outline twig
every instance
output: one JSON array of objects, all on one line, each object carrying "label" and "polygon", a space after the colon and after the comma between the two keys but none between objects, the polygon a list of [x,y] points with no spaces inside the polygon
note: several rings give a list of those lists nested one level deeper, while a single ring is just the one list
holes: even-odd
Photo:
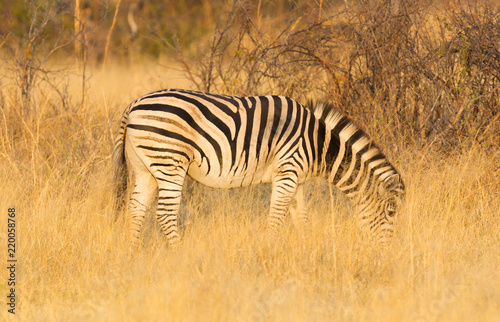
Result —
[{"label": "twig", "polygon": [[109,45],[113,29],[114,29],[117,17],[118,12],[120,7],[121,1],[122,0],[118,0],[117,3],[113,19],[112,24],[109,31],[107,36],[105,50],[103,59],[102,68],[104,69],[106,61],[109,48]]}]

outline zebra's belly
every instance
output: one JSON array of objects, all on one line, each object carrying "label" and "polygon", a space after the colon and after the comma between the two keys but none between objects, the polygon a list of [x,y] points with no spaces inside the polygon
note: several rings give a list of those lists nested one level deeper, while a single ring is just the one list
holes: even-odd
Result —
[{"label": "zebra's belly", "polygon": [[235,188],[248,186],[254,184],[269,182],[272,180],[272,166],[264,166],[254,171],[237,171],[229,171],[229,173],[215,174],[211,172],[207,174],[203,170],[196,166],[189,166],[188,175],[194,180],[207,186],[215,188]]}]

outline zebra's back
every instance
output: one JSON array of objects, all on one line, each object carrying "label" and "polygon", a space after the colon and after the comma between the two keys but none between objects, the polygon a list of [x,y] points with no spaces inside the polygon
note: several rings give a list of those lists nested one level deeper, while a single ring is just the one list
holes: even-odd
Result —
[{"label": "zebra's back", "polygon": [[[163,163],[156,161],[171,158],[185,158],[189,160],[188,175],[195,180],[212,187],[225,188],[245,186],[251,184],[271,181],[273,172],[278,166],[304,145],[304,149],[312,150],[312,146],[307,146],[305,134],[316,121],[311,112],[292,99],[282,96],[235,97],[181,90],[165,90],[145,95],[130,105],[127,123],[128,138],[134,146],[136,151],[143,159],[150,160],[148,166],[153,171],[163,168]],[[306,177],[309,169],[302,169],[301,177]]]}]

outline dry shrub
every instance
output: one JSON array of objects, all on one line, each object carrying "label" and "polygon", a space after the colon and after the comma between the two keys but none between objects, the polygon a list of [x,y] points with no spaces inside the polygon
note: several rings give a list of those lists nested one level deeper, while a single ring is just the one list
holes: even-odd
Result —
[{"label": "dry shrub", "polygon": [[376,137],[399,146],[438,143],[443,147],[455,146],[461,142],[475,141],[498,145],[500,111],[498,107],[500,53],[497,45],[500,40],[499,8],[491,3],[461,3],[453,9],[443,10],[423,1],[359,1],[351,1],[349,6],[341,7],[329,5],[329,12],[337,12],[328,16],[326,10],[315,20],[308,14],[294,16],[285,23],[268,17],[259,25],[252,7],[236,2],[222,15],[212,38],[206,46],[197,49],[197,54],[189,57],[178,52],[178,57],[195,87],[201,90],[243,95],[266,94],[272,93],[288,95],[303,100],[308,96],[331,101],[340,109],[350,114]]}]

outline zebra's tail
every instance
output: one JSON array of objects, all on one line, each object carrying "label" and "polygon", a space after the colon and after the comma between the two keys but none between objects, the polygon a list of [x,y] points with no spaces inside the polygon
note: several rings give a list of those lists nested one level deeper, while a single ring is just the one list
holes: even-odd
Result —
[{"label": "zebra's tail", "polygon": [[129,112],[129,109],[127,108],[122,117],[121,121],[120,128],[116,137],[114,144],[112,155],[113,179],[114,190],[115,196],[115,221],[118,216],[118,214],[122,209],[125,203],[125,199],[126,195],[128,179],[128,173],[127,164],[125,158],[125,141],[127,120]]}]

